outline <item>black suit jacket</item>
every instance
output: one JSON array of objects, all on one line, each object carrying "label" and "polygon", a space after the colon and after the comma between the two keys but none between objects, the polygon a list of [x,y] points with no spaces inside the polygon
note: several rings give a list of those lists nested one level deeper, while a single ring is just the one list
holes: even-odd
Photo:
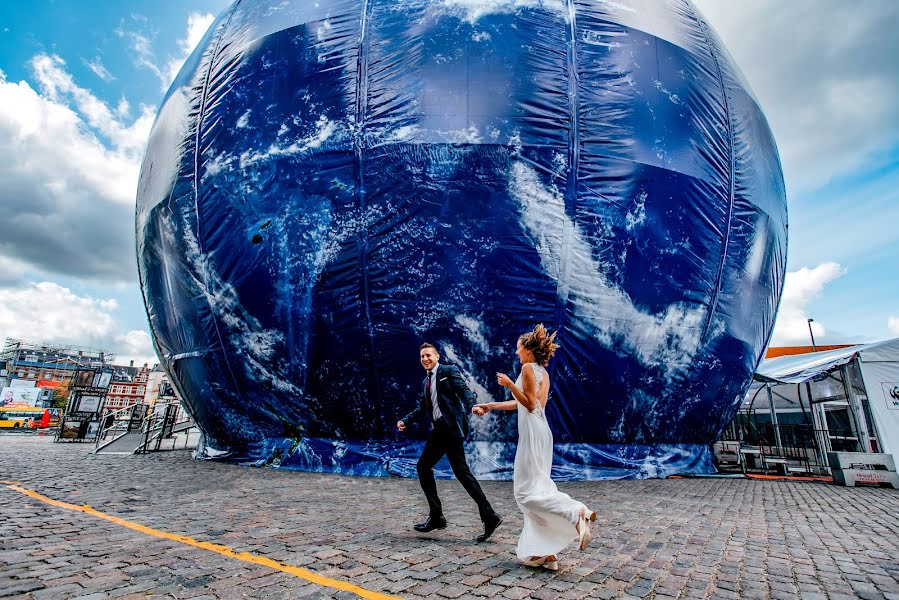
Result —
[{"label": "black suit jacket", "polygon": [[[469,432],[468,412],[475,403],[476,399],[474,394],[465,383],[459,370],[456,366],[440,364],[435,372],[437,402],[444,419],[451,432],[461,438],[465,438]],[[401,420],[407,425],[423,414],[431,421],[433,415],[427,414],[425,391],[428,376],[425,376],[421,384],[417,406]]]}]

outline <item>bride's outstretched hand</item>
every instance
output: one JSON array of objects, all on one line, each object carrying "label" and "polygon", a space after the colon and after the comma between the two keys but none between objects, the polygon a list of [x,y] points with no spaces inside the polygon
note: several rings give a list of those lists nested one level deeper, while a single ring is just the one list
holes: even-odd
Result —
[{"label": "bride's outstretched hand", "polygon": [[490,412],[490,407],[486,404],[477,404],[473,406],[472,411],[476,416],[483,416]]},{"label": "bride's outstretched hand", "polygon": [[512,380],[506,375],[498,372],[497,375],[497,380],[499,384],[503,387],[509,387],[514,385]]}]

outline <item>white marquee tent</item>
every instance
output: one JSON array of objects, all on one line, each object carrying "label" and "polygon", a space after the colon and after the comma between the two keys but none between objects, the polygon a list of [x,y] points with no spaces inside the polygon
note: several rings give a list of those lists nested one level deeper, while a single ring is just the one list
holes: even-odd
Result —
[{"label": "white marquee tent", "polygon": [[[751,390],[752,400],[747,399],[746,404],[756,403],[755,409],[774,408],[772,414],[782,409],[791,410],[819,407],[816,422],[827,428],[826,406],[833,408],[844,407],[843,411],[848,413],[858,436],[860,450],[891,453],[899,463],[899,338],[877,343],[858,345],[840,349],[774,358],[763,361],[755,375],[756,382]],[[757,400],[759,386],[765,384],[770,393]],[[803,387],[808,391],[803,405]]]}]

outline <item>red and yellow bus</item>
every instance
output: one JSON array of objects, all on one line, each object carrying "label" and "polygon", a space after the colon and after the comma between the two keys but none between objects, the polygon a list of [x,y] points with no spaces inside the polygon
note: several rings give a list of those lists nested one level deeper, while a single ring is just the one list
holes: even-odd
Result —
[{"label": "red and yellow bus", "polygon": [[12,406],[8,405],[0,407],[0,429],[12,429],[39,428],[49,426],[51,417],[48,409],[28,406]]}]

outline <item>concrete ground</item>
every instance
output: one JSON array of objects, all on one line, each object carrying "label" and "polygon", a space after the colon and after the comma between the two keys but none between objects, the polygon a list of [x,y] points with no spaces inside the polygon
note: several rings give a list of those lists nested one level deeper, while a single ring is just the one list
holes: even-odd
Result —
[{"label": "concrete ground", "polygon": [[726,479],[697,479],[564,483],[560,487],[598,512],[594,541],[586,552],[565,551],[558,573],[519,566],[513,553],[521,522],[509,482],[483,482],[485,492],[506,520],[488,544],[472,541],[481,529],[475,506],[456,481],[438,482],[450,527],[427,535],[416,534],[410,526],[424,517],[425,505],[417,480],[358,478],[251,468],[193,460],[185,450],[144,456],[91,455],[92,445],[54,444],[51,438],[5,434],[0,439],[0,511],[0,596],[28,598],[141,598],[512,598],[755,598],[790,599],[899,598],[899,490],[843,487],[820,483]]}]

